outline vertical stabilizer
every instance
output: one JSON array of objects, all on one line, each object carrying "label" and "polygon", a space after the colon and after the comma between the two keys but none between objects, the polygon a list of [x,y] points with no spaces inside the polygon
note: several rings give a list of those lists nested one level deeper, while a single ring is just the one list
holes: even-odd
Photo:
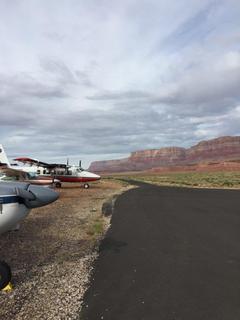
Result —
[{"label": "vertical stabilizer", "polygon": [[10,166],[10,164],[5,152],[3,147],[0,143],[0,163],[4,164],[8,164],[6,165]]}]

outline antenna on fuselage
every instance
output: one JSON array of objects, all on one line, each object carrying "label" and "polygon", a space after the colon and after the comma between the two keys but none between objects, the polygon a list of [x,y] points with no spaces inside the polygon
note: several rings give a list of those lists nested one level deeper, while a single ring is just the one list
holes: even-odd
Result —
[{"label": "antenna on fuselage", "polygon": [[70,168],[69,163],[69,158],[67,158],[66,168],[65,171],[68,176],[69,173],[69,166]]},{"label": "antenna on fuselage", "polygon": [[82,162],[83,161],[79,160],[79,166],[80,170],[84,171],[84,169],[83,169],[81,164]]}]

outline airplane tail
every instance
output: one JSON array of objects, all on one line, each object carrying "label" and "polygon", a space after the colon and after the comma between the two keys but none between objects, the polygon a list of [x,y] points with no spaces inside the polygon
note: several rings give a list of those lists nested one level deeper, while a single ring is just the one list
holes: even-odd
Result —
[{"label": "airplane tail", "polygon": [[0,143],[0,164],[7,164],[5,165],[10,166],[10,164],[6,154],[2,145]]}]

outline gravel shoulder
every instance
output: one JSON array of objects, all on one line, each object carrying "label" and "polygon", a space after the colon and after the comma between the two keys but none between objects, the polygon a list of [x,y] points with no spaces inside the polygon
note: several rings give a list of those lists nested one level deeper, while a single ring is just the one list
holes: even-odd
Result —
[{"label": "gravel shoulder", "polygon": [[0,292],[0,319],[8,320],[31,319],[77,319],[81,308],[83,295],[87,288],[93,263],[98,254],[97,250],[99,242],[109,227],[110,219],[102,214],[102,206],[106,200],[131,188],[125,184],[115,181],[102,180],[98,183],[92,184],[90,190],[81,189],[78,184],[66,184],[60,190],[60,199],[49,206],[33,210],[22,224],[20,231],[16,232],[10,232],[0,236],[0,257],[12,266],[14,290],[10,293]]}]

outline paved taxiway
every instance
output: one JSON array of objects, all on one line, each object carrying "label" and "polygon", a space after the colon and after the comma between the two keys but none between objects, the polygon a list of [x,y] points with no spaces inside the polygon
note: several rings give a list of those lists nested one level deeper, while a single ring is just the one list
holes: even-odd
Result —
[{"label": "paved taxiway", "polygon": [[169,320],[233,320],[240,319],[240,191],[228,190],[213,190],[159,187],[144,184],[140,184],[140,188],[131,190],[127,192],[118,198],[112,220],[112,225],[100,247],[100,255],[96,264],[91,285],[85,297],[84,306],[81,316],[83,320],[93,319],[156,320],[160,319]]}]

